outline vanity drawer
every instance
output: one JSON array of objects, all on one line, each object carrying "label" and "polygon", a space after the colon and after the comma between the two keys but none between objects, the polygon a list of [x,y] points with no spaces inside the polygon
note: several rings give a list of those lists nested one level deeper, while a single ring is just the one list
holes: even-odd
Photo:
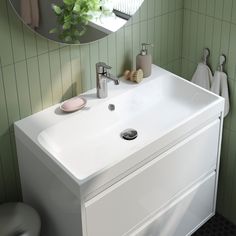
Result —
[{"label": "vanity drawer", "polygon": [[214,205],[215,187],[215,183],[216,173],[214,172],[201,181],[179,198],[170,205],[170,207],[164,209],[154,216],[146,221],[139,229],[133,232],[130,232],[126,235],[133,236],[183,236],[190,235],[190,233],[193,233],[192,230],[197,228],[214,214]]},{"label": "vanity drawer", "polygon": [[120,236],[124,234],[134,227],[151,214],[159,209],[170,200],[175,198],[176,194],[187,188],[202,176],[214,170],[216,166],[217,157],[220,121],[216,121],[207,126],[161,155],[156,158],[139,169],[85,203],[85,210],[88,236]]}]

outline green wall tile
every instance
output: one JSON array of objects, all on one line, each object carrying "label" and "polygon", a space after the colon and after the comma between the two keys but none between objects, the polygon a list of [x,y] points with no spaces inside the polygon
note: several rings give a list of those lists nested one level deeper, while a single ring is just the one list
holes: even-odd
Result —
[{"label": "green wall tile", "polygon": [[3,80],[5,93],[6,97],[6,101],[8,113],[9,124],[11,124],[15,121],[19,120],[20,119],[20,115],[19,104],[17,88],[15,74],[15,70],[14,65],[10,65],[10,66],[3,67],[2,70]]},{"label": "green wall tile", "polygon": [[161,7],[162,13],[162,14],[166,14],[167,13],[169,9],[168,10],[169,7],[168,0],[162,0],[161,4],[162,8]]},{"label": "green wall tile", "polygon": [[8,132],[9,130],[8,116],[6,103],[4,87],[3,80],[2,72],[2,68],[0,66],[0,109],[1,113],[0,118],[0,136],[2,136]]},{"label": "green wall tile", "polygon": [[232,13],[232,22],[236,24],[236,0],[233,0]]},{"label": "green wall tile", "polygon": [[[188,56],[189,47],[190,35],[190,29],[191,31],[190,25],[191,27],[190,23],[190,19],[191,15],[190,16],[190,11],[186,10],[184,10],[184,14],[183,27],[183,45],[182,56],[185,58],[189,57]],[[199,35],[201,35],[200,33]]]},{"label": "green wall tile", "polygon": [[225,179],[227,179],[227,183],[225,187],[224,188],[224,200],[223,198],[224,204],[224,216],[225,216],[230,219],[232,200],[236,200],[234,199],[231,198],[233,197],[231,193],[232,193],[232,189],[234,189],[233,182],[233,177],[235,173],[235,167],[236,149],[235,141],[236,139],[236,132],[232,132],[231,130],[229,138],[229,144],[228,157],[226,165],[226,174]]},{"label": "green wall tile", "polygon": [[168,0],[168,12],[172,12],[176,10],[176,0]]},{"label": "green wall tile", "polygon": [[140,43],[147,43],[145,42],[149,43],[148,40],[148,22],[146,21],[142,21],[140,24],[140,34],[139,39],[140,37]]},{"label": "green wall tile", "polygon": [[52,41],[50,39],[48,42],[48,47],[50,51],[56,50],[60,48],[60,44]]},{"label": "green wall tile", "polygon": [[112,73],[117,74],[116,65],[116,35],[114,34],[110,34],[108,37],[108,63],[112,68]]},{"label": "green wall tile", "polygon": [[220,0],[215,0],[215,5],[216,3],[215,8],[215,17],[219,19],[222,19],[224,5],[224,1]]},{"label": "green wall tile", "polygon": [[101,39],[98,43],[99,53],[98,51],[99,55],[99,60],[102,61],[106,61],[107,63],[108,59],[108,55],[107,38],[103,38],[105,39]]},{"label": "green wall tile", "polygon": [[140,51],[140,44],[143,42],[140,42],[140,29],[139,25],[135,24],[132,27],[132,33],[133,41],[132,46],[133,58],[132,62],[133,60],[133,68],[136,68],[136,57],[137,55]]},{"label": "green wall tile", "polygon": [[[149,47],[149,52],[153,57],[154,59],[154,47],[156,47],[156,45],[154,45],[155,39],[155,19],[150,19],[152,20],[148,21],[147,30],[147,42],[153,44],[153,47]],[[126,54],[126,51],[125,52]]]},{"label": "green wall tile", "polygon": [[[223,21],[222,23],[222,27],[221,44],[221,54],[226,54],[224,55],[228,56],[229,48],[230,36],[230,32],[231,28],[230,27],[230,23]],[[227,70],[228,60],[227,60],[225,65],[225,69]]]},{"label": "green wall tile", "polygon": [[224,123],[224,128],[227,129],[232,130],[231,123],[231,122],[233,119],[233,115],[234,107],[236,104],[234,104],[234,98],[235,94],[234,96],[235,86],[235,81],[231,79],[228,78],[229,91],[230,97],[230,102],[231,108],[228,115],[227,116],[226,118],[225,116]]},{"label": "green wall tile", "polygon": [[10,147],[12,158],[11,157],[13,168],[14,168],[15,182],[16,183],[14,191],[16,192],[15,197],[14,195],[15,201],[17,200],[22,201],[22,194],[21,189],[20,176],[18,164],[18,162],[16,148],[15,136],[14,133],[10,133]]},{"label": "green wall tile", "polygon": [[198,59],[198,55],[196,50],[193,49],[195,49],[197,48],[197,35],[198,37],[196,29],[198,28],[198,14],[194,12],[192,12],[190,19],[191,24],[190,31],[190,37],[189,44],[188,44],[191,49],[192,49],[194,50],[192,51],[189,50],[189,54],[188,56],[192,61],[196,61]]},{"label": "green wall tile", "polygon": [[52,90],[52,97],[53,103],[57,103],[61,101],[63,97],[63,91],[61,65],[60,54],[60,50],[57,50],[49,52],[50,73],[52,84],[53,89]]},{"label": "green wall tile", "polygon": [[148,7],[147,12],[148,18],[151,19],[154,17],[155,17],[155,5],[157,1],[158,0],[148,0],[147,2],[148,6],[146,7]]},{"label": "green wall tile", "polygon": [[[212,49],[213,37],[213,33],[214,19],[211,17],[206,16],[205,31],[205,47],[210,48],[208,49]],[[212,64],[212,59],[211,56],[209,59],[209,63]]]},{"label": "green wall tile", "polygon": [[156,16],[160,16],[162,13],[162,0],[155,0],[155,10]]},{"label": "green wall tile", "polygon": [[125,45],[124,51],[125,55],[124,60],[124,66],[125,68],[123,69],[128,70],[126,69],[130,70],[134,68],[131,67],[133,66],[132,63],[133,59],[132,56],[133,58],[132,43],[132,27],[130,26],[126,27],[125,28],[125,33],[124,31],[125,35],[125,43],[124,47]]},{"label": "green wall tile", "polygon": [[42,102],[43,108],[46,108],[52,105],[53,104],[52,87],[51,77],[50,70],[50,65],[49,56],[47,53],[38,56],[39,70],[40,84],[42,96]]},{"label": "green wall tile", "polygon": [[[25,55],[25,49],[24,40],[23,36],[22,23],[18,17],[15,17],[15,13],[10,9],[8,10],[9,14],[9,23],[11,38],[13,54],[14,61],[17,61],[24,60],[26,56]],[[11,8],[11,5],[10,7],[8,3],[8,8]]]},{"label": "green wall tile", "polygon": [[81,58],[84,58],[81,61],[81,70],[82,80],[81,82],[82,86],[82,90],[85,91],[91,88],[91,78],[90,74],[91,74],[90,55],[90,46],[88,45],[83,45],[85,46],[81,46]]},{"label": "green wall tile", "polygon": [[233,1],[231,0],[224,0],[223,3],[224,3],[223,10],[223,20],[227,21],[231,21],[232,13]]},{"label": "green wall tile", "polygon": [[0,155],[2,168],[3,174],[3,179],[6,184],[4,185],[5,189],[4,190],[7,202],[8,201],[14,201],[18,200],[18,191],[17,186],[16,173],[14,163],[14,157],[12,151],[10,136],[8,133],[7,135],[1,136],[0,137]]},{"label": "green wall tile", "polygon": [[[195,11],[198,9],[199,9],[199,1],[197,0],[191,0],[191,9]],[[207,2],[208,2],[208,1],[207,0]]]},{"label": "green wall tile", "polygon": [[26,58],[28,58],[32,57],[37,56],[36,40],[35,37],[34,33],[29,29],[27,27],[23,27],[23,31],[24,43]]},{"label": "green wall tile", "polygon": [[7,5],[5,0],[1,0],[0,3],[0,43],[0,53],[1,61],[2,65],[8,65],[12,63],[13,61],[11,34],[10,35],[9,21],[7,12]]},{"label": "green wall tile", "polygon": [[236,83],[234,79],[234,84],[232,81],[231,85],[232,84],[230,88],[230,93],[231,91],[230,95],[231,109],[230,115],[231,117],[230,130],[231,130],[235,132],[236,132],[236,121],[235,123],[236,115]]},{"label": "green wall tile", "polygon": [[230,39],[229,46],[228,63],[228,71],[227,69],[228,74],[231,79],[235,79],[235,70],[236,54],[236,48],[235,44],[236,40],[236,26],[235,24],[231,24]]},{"label": "green wall tile", "polygon": [[221,212],[225,211],[224,210],[225,198],[225,189],[226,185],[224,182],[225,178],[226,180],[227,172],[227,167],[228,155],[229,145],[230,131],[226,129],[224,129],[222,139],[221,157],[220,162],[220,166],[219,181],[217,201],[217,209]]},{"label": "green wall tile", "polygon": [[140,20],[140,13],[141,15],[140,10],[138,10],[133,16],[131,20],[133,25],[134,24],[135,24],[139,22]]},{"label": "green wall tile", "polygon": [[168,62],[172,62],[175,57],[174,52],[174,48],[175,48],[177,43],[175,38],[175,14],[169,14],[168,17],[168,32],[167,41],[168,45],[167,46],[167,58]]},{"label": "green wall tile", "polygon": [[205,14],[206,14],[207,5],[207,1],[208,1],[210,0],[205,1],[207,0],[197,0],[199,1],[198,10],[200,13]]},{"label": "green wall tile", "polygon": [[182,52],[183,34],[183,14],[182,10],[177,10],[175,16],[175,25],[174,29],[175,31],[174,36],[175,34],[175,39],[176,45],[174,45],[174,59],[178,59],[180,62],[179,58],[183,57],[182,56]]},{"label": "green wall tile", "polygon": [[17,88],[18,94],[18,98],[20,113],[20,117],[23,118],[30,115],[32,113],[30,95],[30,91],[29,87],[27,69],[27,65],[26,61],[22,61],[15,64],[15,69]]},{"label": "green wall tile", "polygon": [[159,65],[164,66],[168,64],[168,52],[167,54],[168,50],[168,25],[169,19],[168,14],[162,16],[161,27],[161,64]]},{"label": "green wall tile", "polygon": [[206,2],[207,4],[206,8],[207,6],[207,15],[213,17],[215,14],[215,0],[207,0]]},{"label": "green wall tile", "polygon": [[37,54],[40,55],[44,53],[47,53],[48,51],[48,41],[46,40],[41,36],[35,35],[36,40]]},{"label": "green wall tile", "polygon": [[192,1],[190,0],[184,0],[184,8],[187,9],[191,9],[191,5]]},{"label": "green wall tile", "polygon": [[82,82],[81,68],[81,64],[80,66],[81,61],[80,50],[79,46],[70,46],[71,58],[72,77],[73,85],[73,96],[80,94],[82,91],[82,87],[81,80]]},{"label": "green wall tile", "polygon": [[[95,65],[99,60],[99,53],[98,42],[97,42],[90,44],[90,82],[91,80],[90,85],[92,87],[96,87],[96,76]],[[105,63],[107,63],[106,61]]]},{"label": "green wall tile", "polygon": [[124,61],[125,63],[124,57],[125,59],[125,40],[124,36],[125,36],[124,32],[124,28],[121,28],[116,34],[116,45],[117,51],[116,49],[117,54],[116,55],[116,59],[117,63],[116,64],[117,72],[116,72],[119,76],[123,75],[123,73],[125,68]]},{"label": "green wall tile", "polygon": [[155,31],[154,48],[154,63],[158,65],[160,65],[161,61],[161,32],[160,34],[161,30],[161,25],[162,17],[157,17],[155,20]]},{"label": "green wall tile", "polygon": [[[6,189],[5,182],[4,174],[3,170],[2,159],[0,154],[0,188],[1,190],[5,190]],[[6,196],[5,191],[0,191],[0,202],[5,202],[6,200]]]},{"label": "green wall tile", "polygon": [[140,21],[144,21],[148,19],[149,15],[148,17],[148,2],[149,0],[148,1],[144,1],[141,8],[140,9]]},{"label": "green wall tile", "polygon": [[197,50],[196,55],[198,59],[198,62],[202,56],[203,47],[204,48],[208,45],[205,45],[205,39],[206,23],[206,17],[201,15],[200,13],[198,16],[198,20],[197,37],[197,48],[196,48]]},{"label": "green wall tile", "polygon": [[27,60],[28,75],[29,81],[30,98],[32,110],[32,114],[33,113],[37,112],[43,109],[43,104],[42,99],[41,88],[39,71],[39,67],[38,58],[34,57]]},{"label": "green wall tile", "polygon": [[215,69],[217,67],[219,60],[219,56],[221,52],[221,42],[222,26],[222,22],[220,20],[216,19],[214,21],[213,32],[213,36],[211,52],[212,67]]},{"label": "green wall tile", "polygon": [[[72,78],[71,66],[70,47],[68,46],[66,47],[60,48],[60,62],[61,72],[62,82],[63,96],[63,100],[65,100],[71,98],[73,94],[73,90],[72,85],[73,85]],[[52,85],[53,87],[53,82]],[[53,89],[54,91],[54,88]]]},{"label": "green wall tile", "polygon": [[176,8],[177,10],[185,8],[184,7],[184,1],[182,0],[176,0]]}]

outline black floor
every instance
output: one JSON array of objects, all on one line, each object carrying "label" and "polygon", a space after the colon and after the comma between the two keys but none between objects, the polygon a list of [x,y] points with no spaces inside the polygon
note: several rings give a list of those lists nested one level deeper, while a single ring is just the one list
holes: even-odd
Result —
[{"label": "black floor", "polygon": [[218,214],[217,214],[204,225],[195,233],[191,236],[236,236],[236,226],[227,220],[223,217]]}]

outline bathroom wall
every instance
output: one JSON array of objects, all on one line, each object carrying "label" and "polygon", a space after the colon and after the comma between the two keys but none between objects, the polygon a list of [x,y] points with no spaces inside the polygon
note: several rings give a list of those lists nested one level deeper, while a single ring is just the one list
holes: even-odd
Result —
[{"label": "bathroom wall", "polygon": [[113,67],[112,72],[117,75],[121,75],[124,69],[128,69],[134,66],[135,55],[140,51],[140,42],[153,42],[155,47],[151,50],[154,58],[154,63],[170,70],[178,74],[181,74],[182,31],[183,21],[183,0],[146,0],[140,10],[129,24],[114,34],[97,42],[81,46],[64,46],[46,40],[34,34],[21,23],[17,18],[9,5],[7,0],[0,0],[0,202],[14,201],[21,199],[20,183],[17,162],[14,139],[13,123],[16,121],[84,91],[95,86],[95,63],[99,61],[105,61]]},{"label": "bathroom wall", "polygon": [[217,68],[219,55],[223,53],[227,56],[227,62],[224,70],[228,73],[230,93],[231,111],[225,120],[224,126],[222,151],[218,198],[217,203],[217,208],[219,212],[235,223],[236,223],[236,140],[236,57],[236,0],[185,0],[184,5],[184,28],[183,35],[182,68],[182,73],[183,77],[190,79],[201,56],[202,50],[204,47],[208,47],[211,51],[210,64],[213,71]]}]

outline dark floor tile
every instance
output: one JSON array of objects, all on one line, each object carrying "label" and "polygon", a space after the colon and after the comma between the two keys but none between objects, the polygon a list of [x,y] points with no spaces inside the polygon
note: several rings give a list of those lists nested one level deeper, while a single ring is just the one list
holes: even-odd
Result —
[{"label": "dark floor tile", "polygon": [[212,218],[205,224],[195,233],[191,236],[236,236],[236,226],[230,222],[222,216],[218,214],[217,214]]}]

